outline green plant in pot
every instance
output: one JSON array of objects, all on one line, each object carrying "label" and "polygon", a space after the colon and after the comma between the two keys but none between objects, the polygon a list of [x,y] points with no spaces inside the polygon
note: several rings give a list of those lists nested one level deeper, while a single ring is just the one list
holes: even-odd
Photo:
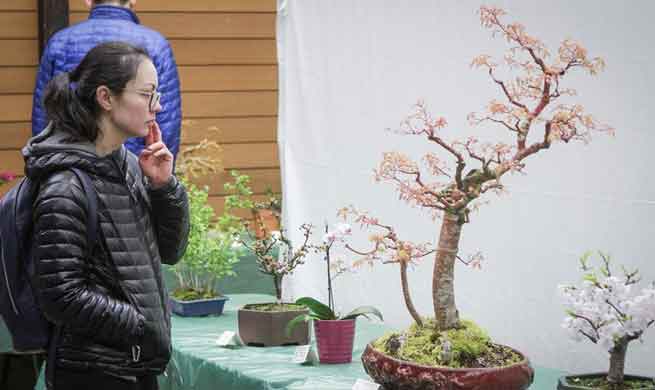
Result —
[{"label": "green plant in pot", "polygon": [[630,272],[623,268],[620,274],[611,269],[610,257],[599,251],[600,265],[597,269],[589,263],[593,253],[587,252],[580,258],[580,265],[584,274],[582,286],[562,285],[560,289],[566,304],[567,314],[563,326],[575,341],[588,340],[609,352],[609,368],[607,372],[566,376],[559,379],[558,390],[586,390],[597,389],[620,390],[628,389],[655,390],[655,378],[624,374],[627,349],[630,342],[641,339],[646,329],[655,324],[655,282],[638,292],[635,286],[640,280],[637,270]]},{"label": "green plant in pot", "polygon": [[295,303],[305,306],[309,309],[309,313],[300,315],[293,319],[287,326],[287,333],[291,332],[297,325],[313,320],[315,334],[320,362],[331,364],[348,363],[352,361],[352,354],[355,331],[356,318],[362,316],[367,317],[372,315],[383,321],[382,313],[373,306],[363,306],[356,308],[344,315],[335,314],[333,287],[332,283],[336,277],[347,271],[342,262],[332,263],[330,256],[331,249],[335,242],[343,242],[345,236],[350,235],[351,229],[348,224],[338,224],[333,232],[329,232],[327,226],[322,245],[313,247],[319,252],[323,252],[327,270],[328,303],[327,305],[311,297],[300,297]]},{"label": "green plant in pot", "polygon": [[[384,346],[375,341],[367,346],[362,359],[367,373],[378,383],[389,389],[445,388],[457,386],[461,389],[496,388],[507,390],[526,389],[532,381],[534,372],[526,356],[511,348],[493,343],[487,344],[493,355],[487,359],[471,359],[462,367],[453,367],[452,363],[442,364],[442,360],[452,362],[452,343],[447,333],[458,329],[474,335],[480,333],[461,320],[455,297],[455,266],[463,257],[459,252],[461,233],[472,218],[472,214],[491,194],[504,192],[504,178],[513,173],[522,173],[529,159],[556,146],[588,142],[593,133],[614,133],[611,127],[600,124],[576,102],[575,91],[565,86],[566,76],[579,70],[595,75],[605,67],[602,59],[590,57],[584,47],[571,40],[564,40],[553,57],[542,42],[529,34],[521,24],[503,22],[505,12],[499,8],[482,6],[479,10],[481,25],[509,43],[509,50],[496,63],[488,54],[473,58],[472,67],[484,69],[501,98],[489,102],[484,113],[470,113],[467,118],[471,126],[485,127],[484,138],[495,142],[482,142],[471,133],[461,139],[449,140],[446,119],[431,114],[424,103],[418,102],[415,110],[402,122],[396,133],[418,137],[434,148],[418,162],[399,152],[385,152],[375,174],[377,181],[390,183],[397,188],[400,199],[423,210],[438,224],[431,284],[432,319],[425,319],[404,299],[421,333],[403,332]],[[400,358],[416,336],[436,355],[432,365],[428,366],[408,357]],[[403,267],[412,250],[399,248],[395,253],[403,261],[397,261]],[[403,241],[404,245],[416,248],[410,241]],[[372,240],[376,246],[380,239],[379,235]],[[371,228],[384,228],[368,222]],[[404,292],[406,298],[411,291],[407,287]],[[469,265],[478,264],[474,258]]]},{"label": "green plant in pot", "polygon": [[221,295],[217,290],[217,283],[221,278],[234,275],[233,265],[239,261],[240,251],[236,238],[239,233],[237,227],[226,230],[220,230],[215,222],[215,214],[213,208],[207,203],[208,193],[206,189],[201,189],[190,183],[185,183],[189,199],[190,227],[188,246],[182,260],[172,268],[178,283],[177,288],[171,292],[171,301],[174,313],[184,316],[196,316],[214,314],[221,314],[227,297]]},{"label": "green plant in pot", "polygon": [[[171,305],[175,313],[182,316],[221,315],[227,297],[221,295],[217,289],[218,281],[225,277],[234,276],[233,265],[239,261],[240,251],[237,239],[244,229],[231,211],[240,204],[231,201],[231,196],[226,197],[224,212],[216,222],[215,212],[208,202],[208,188],[200,188],[191,182],[197,178],[222,172],[222,148],[216,142],[205,139],[199,143],[183,148],[178,156],[177,173],[187,188],[189,200],[190,228],[188,245],[181,261],[171,268],[178,285],[171,293]],[[243,189],[243,182],[247,183],[248,178],[232,173],[235,183],[226,183],[227,188],[231,185],[238,189]],[[185,121],[187,127],[191,121]]]},{"label": "green plant in pot", "polygon": [[299,265],[303,264],[306,256],[310,249],[309,240],[312,229],[311,225],[303,224],[300,228],[304,236],[302,244],[295,247],[285,233],[284,229],[257,237],[248,230],[248,237],[241,240],[242,245],[255,255],[259,271],[270,276],[276,292],[276,302],[255,303],[246,305],[238,310],[238,324],[239,334],[243,342],[248,345],[257,346],[301,345],[309,343],[309,330],[306,325],[297,327],[292,333],[288,334],[284,330],[291,319],[299,315],[309,313],[304,306],[282,301],[284,277],[292,273]]}]

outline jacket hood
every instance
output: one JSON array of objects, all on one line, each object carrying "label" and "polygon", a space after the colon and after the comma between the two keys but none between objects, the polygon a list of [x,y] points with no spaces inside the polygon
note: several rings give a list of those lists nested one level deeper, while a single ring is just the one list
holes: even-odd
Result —
[{"label": "jacket hood", "polygon": [[90,142],[72,140],[68,134],[57,130],[51,121],[42,132],[28,140],[27,145],[21,150],[25,163],[25,175],[33,179],[38,179],[43,176],[55,171],[68,169],[74,167],[96,175],[111,178],[120,178],[125,166],[127,150],[123,146],[106,156],[101,157],[97,155],[95,145]]}]

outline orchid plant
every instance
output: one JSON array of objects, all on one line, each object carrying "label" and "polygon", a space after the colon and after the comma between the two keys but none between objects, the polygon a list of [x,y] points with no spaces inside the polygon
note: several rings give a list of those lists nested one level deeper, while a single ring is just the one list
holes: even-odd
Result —
[{"label": "orchid plant", "polygon": [[598,270],[588,263],[593,253],[587,252],[580,258],[580,266],[585,275],[581,286],[565,285],[559,286],[567,309],[567,316],[562,325],[574,340],[579,341],[586,339],[600,346],[609,353],[610,362],[607,381],[612,388],[621,388],[624,381],[624,367],[627,348],[630,342],[641,338],[646,329],[655,324],[655,282],[638,292],[634,287],[640,280],[637,270],[630,272],[623,268],[623,273],[617,274],[611,270],[609,255],[599,252],[602,262]]},{"label": "orchid plant", "polygon": [[382,313],[377,309],[371,306],[361,306],[340,317],[335,311],[334,296],[332,283],[338,276],[350,270],[342,260],[333,260],[330,255],[333,247],[335,243],[341,243],[346,245],[346,238],[351,235],[352,229],[350,225],[346,223],[337,223],[331,231],[330,231],[326,222],[322,244],[313,246],[314,251],[323,254],[327,269],[328,301],[327,305],[311,297],[301,297],[294,303],[306,306],[310,310],[309,314],[303,314],[298,316],[288,323],[287,328],[287,333],[290,333],[297,324],[311,320],[347,320],[354,319],[360,316],[368,317],[368,315],[374,315],[383,321]]},{"label": "orchid plant", "polygon": [[[392,226],[377,223],[375,219],[359,219],[364,225],[381,229],[383,233],[372,240],[377,249],[392,249],[393,255],[387,261],[400,263],[401,268],[413,260],[435,253],[432,281],[432,298],[436,330],[443,331],[460,328],[459,313],[455,305],[454,282],[454,268],[459,256],[459,244],[463,226],[470,221],[471,213],[479,207],[481,198],[488,193],[500,194],[505,188],[502,179],[506,174],[523,171],[528,158],[558,143],[589,142],[593,133],[613,134],[613,129],[596,121],[580,104],[564,104],[562,98],[575,96],[575,90],[564,87],[565,76],[579,69],[594,76],[606,66],[601,58],[592,58],[581,44],[568,39],[563,41],[554,57],[540,40],[528,34],[524,26],[518,23],[507,23],[502,20],[506,13],[500,8],[482,6],[479,11],[482,26],[490,30],[493,36],[502,36],[511,46],[499,62],[495,62],[490,55],[481,55],[472,60],[472,67],[483,69],[500,92],[502,100],[494,99],[488,105],[485,112],[468,114],[470,126],[492,125],[499,128],[514,139],[513,144],[498,143],[484,143],[474,137],[451,141],[445,138],[445,130],[448,125],[446,118],[432,116],[423,101],[418,103],[414,112],[402,122],[398,133],[421,137],[434,146],[438,153],[430,152],[423,157],[424,168],[401,152],[386,152],[375,172],[376,180],[392,183],[397,189],[401,200],[425,210],[434,218],[441,217],[441,227],[436,248],[399,239]],[[503,80],[499,71],[503,64],[510,73],[518,73]],[[479,265],[479,256],[475,256],[468,264]],[[421,316],[410,309],[415,320]],[[367,254],[373,259],[377,252]]]}]

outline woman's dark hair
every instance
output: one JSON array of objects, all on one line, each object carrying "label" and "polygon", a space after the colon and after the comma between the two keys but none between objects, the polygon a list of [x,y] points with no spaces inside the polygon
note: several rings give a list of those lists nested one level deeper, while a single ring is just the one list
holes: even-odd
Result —
[{"label": "woman's dark hair", "polygon": [[49,120],[53,121],[56,128],[70,134],[75,140],[86,140],[94,142],[98,135],[98,129],[97,122],[101,109],[96,99],[96,91],[99,86],[104,85],[112,92],[118,94],[123,90],[128,82],[136,77],[138,67],[144,59],[149,59],[148,54],[142,49],[123,42],[108,42],[99,45],[90,50],[75,69],[69,73],[64,72],[54,77],[47,86],[44,95],[44,104]]}]

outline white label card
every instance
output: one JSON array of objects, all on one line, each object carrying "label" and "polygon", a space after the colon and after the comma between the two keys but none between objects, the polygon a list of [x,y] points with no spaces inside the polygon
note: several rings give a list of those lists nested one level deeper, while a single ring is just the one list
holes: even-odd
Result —
[{"label": "white label card", "polygon": [[293,363],[302,364],[315,364],[319,362],[318,356],[315,351],[312,345],[310,344],[306,345],[300,346],[295,349],[295,353],[293,359]]},{"label": "white label card", "polygon": [[231,331],[224,331],[221,335],[216,342],[217,345],[221,347],[237,347],[242,345],[240,338],[236,334],[235,332]]},{"label": "white label card", "polygon": [[357,380],[354,385],[353,384],[352,390],[379,390],[380,386],[376,383],[368,381],[361,379],[357,379]]}]

